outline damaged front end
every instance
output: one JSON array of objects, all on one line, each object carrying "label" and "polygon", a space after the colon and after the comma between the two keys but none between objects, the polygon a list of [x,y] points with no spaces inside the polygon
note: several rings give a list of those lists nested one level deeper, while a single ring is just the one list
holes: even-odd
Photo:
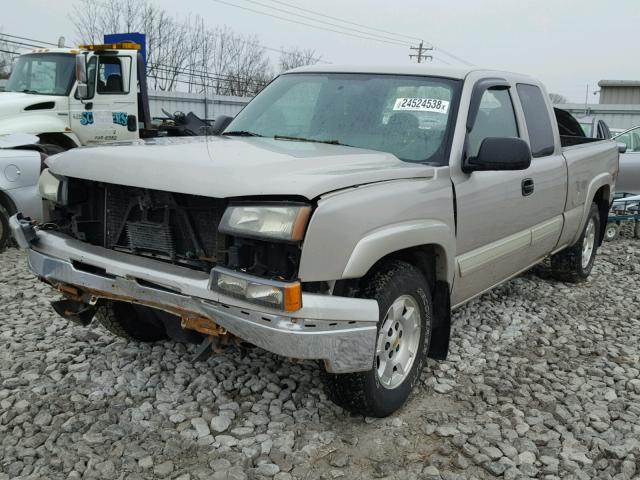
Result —
[{"label": "damaged front end", "polygon": [[[205,350],[214,339],[236,338],[279,355],[292,358],[324,360],[328,372],[340,373],[372,369],[378,308],[374,300],[342,297],[316,293],[296,279],[300,244],[292,242],[279,243],[259,238],[241,238],[228,233],[220,233],[218,226],[226,201],[202,197],[196,200],[188,196],[90,183],[96,188],[84,189],[69,185],[68,198],[77,200],[55,208],[48,222],[38,227],[15,215],[11,220],[11,228],[20,245],[28,245],[28,263],[32,271],[63,294],[65,299],[53,308],[74,323],[86,324],[90,316],[102,307],[119,304],[136,305],[165,313],[175,331],[196,333]],[[136,199],[121,197],[117,203],[113,191],[129,189]],[[270,261],[266,253],[270,248],[275,260]]]}]

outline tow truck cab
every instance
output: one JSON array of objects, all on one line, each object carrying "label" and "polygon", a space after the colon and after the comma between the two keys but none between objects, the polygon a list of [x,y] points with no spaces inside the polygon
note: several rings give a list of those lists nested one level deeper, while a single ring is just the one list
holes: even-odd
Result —
[{"label": "tow truck cab", "polygon": [[199,134],[199,129],[208,124],[189,113],[183,121],[152,127],[147,94],[145,64],[139,52],[139,45],[132,43],[115,43],[98,45],[84,45],[76,49],[62,48],[38,49],[19,57],[8,81],[5,92],[0,93],[0,134],[25,133],[37,135],[41,143],[57,145],[65,150],[79,146],[156,136],[161,128],[164,135],[175,136]]}]

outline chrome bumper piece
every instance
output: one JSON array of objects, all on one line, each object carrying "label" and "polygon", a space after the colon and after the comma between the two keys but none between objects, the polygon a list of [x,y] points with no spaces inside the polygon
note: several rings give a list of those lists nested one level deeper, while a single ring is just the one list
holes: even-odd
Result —
[{"label": "chrome bumper piece", "polygon": [[209,274],[146,258],[127,254],[87,244],[55,232],[37,231],[15,217],[11,217],[12,230],[20,246],[29,249],[28,263],[31,270],[49,283],[72,285],[97,297],[116,298],[172,311],[198,314],[211,319],[241,339],[279,355],[295,358],[324,360],[329,372],[340,373],[370,370],[373,365],[378,316],[377,301],[303,293],[301,310],[287,313],[252,304],[211,291]]}]

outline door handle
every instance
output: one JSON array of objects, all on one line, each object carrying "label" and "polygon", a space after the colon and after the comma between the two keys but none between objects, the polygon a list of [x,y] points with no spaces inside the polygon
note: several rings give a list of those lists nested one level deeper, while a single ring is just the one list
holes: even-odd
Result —
[{"label": "door handle", "polygon": [[523,196],[527,196],[531,195],[534,191],[534,183],[533,179],[529,178],[522,180],[521,186],[522,190],[522,194]]}]

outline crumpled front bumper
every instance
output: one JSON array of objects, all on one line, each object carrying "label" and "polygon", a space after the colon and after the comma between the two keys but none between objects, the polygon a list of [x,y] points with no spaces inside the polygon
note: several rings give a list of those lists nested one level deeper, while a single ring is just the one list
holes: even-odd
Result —
[{"label": "crumpled front bumper", "polygon": [[71,285],[98,298],[113,298],[151,306],[176,313],[195,314],[209,318],[241,339],[279,355],[295,358],[324,360],[328,371],[338,373],[365,371],[373,367],[378,315],[378,303],[372,300],[303,293],[301,309],[295,312],[282,312],[232,298],[211,290],[209,274],[151,259],[118,252],[88,244],[59,233],[34,229],[29,223],[15,216],[10,219],[11,229],[19,245],[28,250],[28,263],[31,271],[52,285]]}]

